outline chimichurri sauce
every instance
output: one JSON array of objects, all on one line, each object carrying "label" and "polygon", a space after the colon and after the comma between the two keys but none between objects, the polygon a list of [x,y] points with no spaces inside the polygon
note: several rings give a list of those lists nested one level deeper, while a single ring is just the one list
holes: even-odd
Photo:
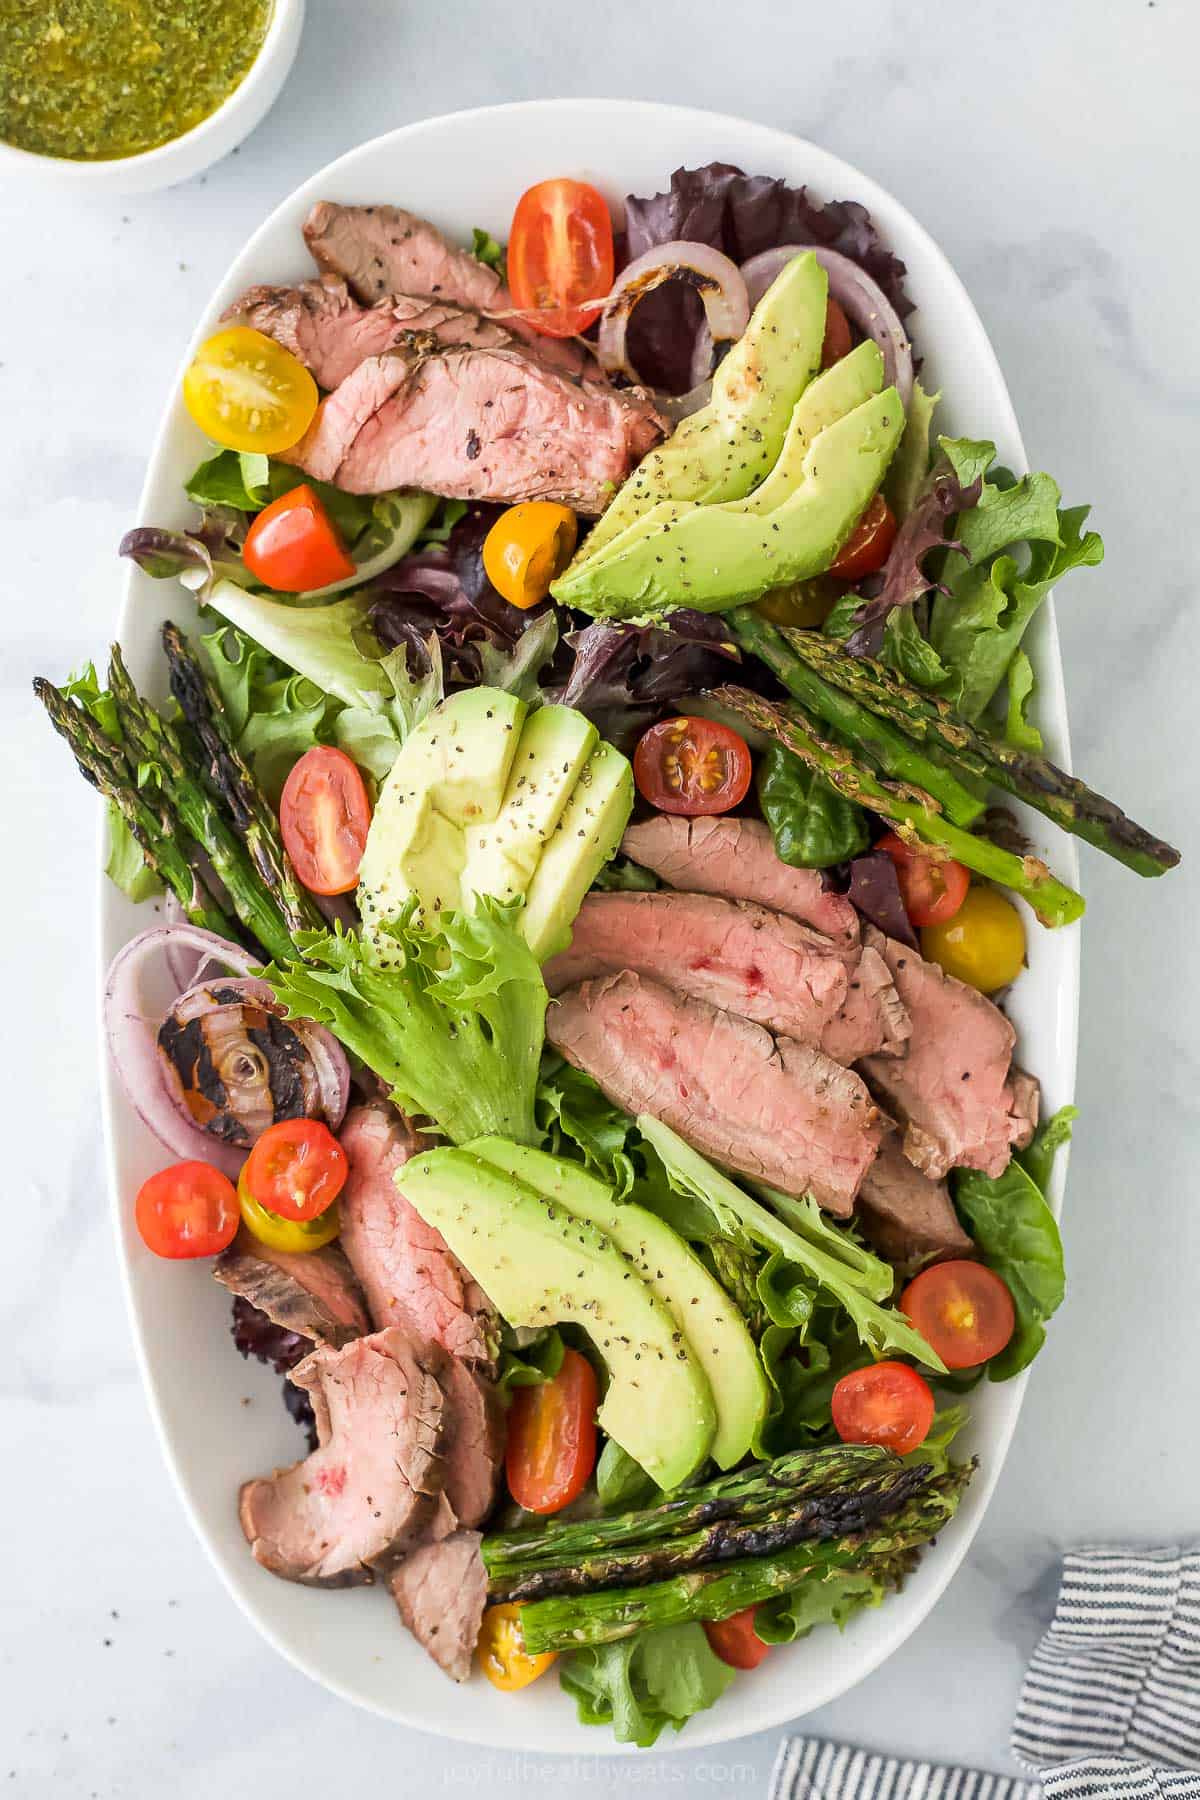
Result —
[{"label": "chimichurri sauce", "polygon": [[0,139],[30,151],[76,160],[111,160],[136,154],[175,140],[214,112],[244,79],[262,45],[273,0],[0,0]]}]

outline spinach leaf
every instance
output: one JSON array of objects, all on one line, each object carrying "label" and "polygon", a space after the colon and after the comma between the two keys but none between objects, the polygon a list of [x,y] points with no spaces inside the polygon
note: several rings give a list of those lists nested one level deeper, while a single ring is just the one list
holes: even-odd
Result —
[{"label": "spinach leaf", "polygon": [[497,1386],[500,1394],[506,1401],[514,1388],[541,1384],[554,1378],[561,1368],[564,1349],[563,1341],[556,1327],[549,1327],[537,1332],[531,1341],[517,1343],[509,1327],[505,1326],[501,1346]]},{"label": "spinach leaf", "polygon": [[652,1504],[660,1491],[653,1479],[613,1438],[605,1442],[596,1466],[597,1495],[605,1512],[622,1512]]},{"label": "spinach leaf", "polygon": [[[964,1225],[974,1239],[983,1261],[1003,1278],[1012,1295],[1016,1312],[1016,1329],[1009,1345],[988,1364],[989,1380],[1007,1380],[1032,1362],[1045,1341],[1045,1322],[1058,1309],[1066,1287],[1061,1235],[1037,1180],[1016,1157],[1002,1174],[992,1179],[974,1171],[960,1170],[955,1175],[954,1200]],[[1043,1149],[1034,1155],[1034,1166],[1046,1178],[1054,1153],[1069,1135],[1070,1121],[1060,1114],[1047,1124]]]},{"label": "spinach leaf", "polygon": [[777,857],[791,866],[822,869],[853,858],[866,848],[869,838],[865,814],[860,807],[844,798],[782,745],[773,741],[758,764],[757,787],[762,811],[771,830]]}]

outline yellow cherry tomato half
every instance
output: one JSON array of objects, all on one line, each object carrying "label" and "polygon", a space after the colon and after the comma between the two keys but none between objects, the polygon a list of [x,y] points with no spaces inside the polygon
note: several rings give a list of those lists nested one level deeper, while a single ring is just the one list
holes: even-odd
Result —
[{"label": "yellow cherry tomato half", "polygon": [[755,611],[774,624],[802,628],[814,628],[823,625],[843,589],[826,574],[814,577],[769,590],[755,604]]},{"label": "yellow cherry tomato half", "polygon": [[270,1248],[286,1253],[301,1253],[317,1250],[332,1241],[338,1234],[340,1227],[340,1209],[336,1201],[314,1219],[301,1221],[288,1219],[262,1206],[250,1193],[243,1172],[237,1187],[237,1199],[243,1223],[254,1237]]},{"label": "yellow cherry tomato half", "polygon": [[945,923],[926,926],[920,933],[922,951],[925,958],[940,965],[946,973],[989,995],[1015,980],[1025,963],[1025,932],[1020,916],[1013,904],[991,888],[972,884],[956,914]]},{"label": "yellow cherry tomato half", "polygon": [[294,446],[309,428],[320,399],[314,378],[300,360],[264,334],[245,326],[232,326],[215,333],[202,344],[183,375],[184,404],[200,429],[214,441],[234,451],[273,454]]},{"label": "yellow cherry tomato half", "polygon": [[564,505],[543,501],[529,501],[508,508],[495,523],[485,539],[482,555],[485,571],[492,584],[505,599],[521,609],[531,608],[547,597],[552,582],[563,572],[570,560],[577,542],[578,525],[575,513]]},{"label": "yellow cherry tomato half", "polygon": [[524,1649],[519,1623],[520,1603],[505,1603],[489,1607],[484,1613],[477,1644],[479,1661],[485,1675],[494,1686],[504,1692],[518,1691],[539,1678],[557,1660],[554,1651],[531,1656]]}]

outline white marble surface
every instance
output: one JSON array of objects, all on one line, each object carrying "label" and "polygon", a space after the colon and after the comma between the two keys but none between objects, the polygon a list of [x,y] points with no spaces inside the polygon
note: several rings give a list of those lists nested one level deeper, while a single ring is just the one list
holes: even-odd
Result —
[{"label": "white marble surface", "polygon": [[[278,1661],[235,1610],[191,1535],[159,1457],[134,1370],[102,1194],[93,1015],[94,805],[28,698],[33,672],[59,674],[105,644],[121,578],[113,550],[133,511],[162,398],[200,305],[248,231],[304,175],[364,137],[428,113],[505,99],[578,92],[676,99],[748,114],[821,140],[892,187],[938,237],[971,289],[1001,355],[1033,460],[1060,476],[1070,501],[1091,500],[1109,547],[1104,568],[1072,579],[1060,607],[1078,763],[1187,850],[1195,846],[1195,439],[1200,416],[1194,83],[1200,32],[1192,0],[1011,0],[1002,7],[762,0],[749,10],[705,0],[611,0],[603,7],[313,0],[299,62],[279,105],[239,154],[180,190],[127,201],[0,191],[5,256],[0,298],[0,616],[5,622],[3,764],[8,801],[3,921],[8,1013],[1,1052],[7,1129],[0,1509],[0,1795],[195,1800],[309,1791],[624,1793],[630,1767],[470,1751],[354,1713]],[[1085,1538],[1173,1539],[1194,1533],[1200,1464],[1195,1425],[1197,1051],[1197,889],[1188,868],[1153,889],[1085,852],[1088,895],[1079,1101],[1084,1111],[1065,1220],[1071,1290],[1041,1361],[998,1494],[969,1560],[932,1618],[881,1671],[809,1725],[888,1749],[1004,1765],[1019,1672],[1052,1602],[1056,1550]],[[714,1752],[645,1757],[637,1785],[700,1797],[718,1785],[761,1794],[777,1741],[774,1733]]]}]

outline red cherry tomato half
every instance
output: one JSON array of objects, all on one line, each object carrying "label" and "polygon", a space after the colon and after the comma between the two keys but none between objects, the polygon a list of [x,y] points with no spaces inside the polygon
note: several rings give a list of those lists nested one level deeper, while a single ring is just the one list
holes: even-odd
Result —
[{"label": "red cherry tomato half", "polygon": [[528,322],[545,336],[566,337],[579,333],[595,320],[613,284],[614,250],[612,224],[605,199],[592,185],[562,177],[542,182],[523,193],[514,213],[506,255],[509,284],[516,305],[530,314]]},{"label": "red cherry tomato half", "polygon": [[939,857],[909,844],[894,832],[888,832],[874,846],[889,856],[895,864],[902,899],[911,923],[918,928],[942,924],[953,918],[962,906],[970,884],[970,871],[959,862]]},{"label": "red cherry tomato half", "polygon": [[821,369],[827,369],[847,355],[852,347],[851,331],[847,316],[837,301],[831,298],[827,302],[827,308],[821,358]]},{"label": "red cherry tomato half", "polygon": [[881,494],[876,494],[832,564],[829,572],[840,579],[856,581],[881,569],[886,561],[897,532],[897,521]]},{"label": "red cherry tomato half", "polygon": [[269,504],[255,519],[247,535],[243,549],[243,560],[248,570],[262,583],[279,592],[306,592],[355,575],[355,565],[345,550],[340,534],[316,493],[306,484],[300,484]]},{"label": "red cherry tomato half", "polygon": [[587,1359],[574,1349],[566,1348],[560,1370],[549,1382],[516,1389],[507,1420],[506,1477],[513,1499],[526,1510],[547,1516],[560,1510],[581,1494],[596,1463],[595,1415],[599,1397],[596,1374]]},{"label": "red cherry tomato half", "polygon": [[902,1362],[885,1361],[854,1371],[840,1379],[834,1387],[831,1404],[833,1422],[840,1438],[846,1443],[880,1445],[902,1456],[919,1446],[927,1436],[934,1418],[935,1402],[930,1386],[918,1372]]},{"label": "red cherry tomato half", "polygon": [[311,891],[323,895],[341,894],[355,887],[371,821],[371,807],[362,777],[352,759],[340,749],[317,745],[305,753],[293,767],[284,785],[280,806],[280,826],[285,847],[302,883]]},{"label": "red cherry tomato half", "polygon": [[633,765],[636,784],[643,797],[660,811],[687,816],[704,816],[726,812],[739,804],[748,790],[752,770],[750,753],[744,740],[728,726],[699,717],[676,717],[658,723],[645,732],[635,749]]},{"label": "red cherry tomato half", "polygon": [[904,1288],[898,1305],[950,1370],[974,1367],[998,1354],[1009,1343],[1015,1328],[1015,1311],[1011,1291],[997,1274],[980,1263],[969,1260],[951,1260],[926,1269]]},{"label": "red cherry tomato half", "polygon": [[346,1155],[330,1129],[321,1122],[305,1118],[282,1120],[269,1127],[253,1146],[240,1177],[253,1202],[285,1220],[300,1222],[316,1219],[334,1203],[349,1173]]},{"label": "red cherry tomato half", "polygon": [[235,1188],[225,1175],[203,1161],[183,1161],[155,1174],[142,1185],[135,1202],[135,1219],[140,1234],[149,1249],[161,1257],[179,1259],[215,1256],[228,1246],[236,1234],[240,1217]]},{"label": "red cherry tomato half", "polygon": [[729,1666],[741,1670],[756,1668],[767,1655],[769,1646],[758,1637],[754,1629],[755,1607],[749,1607],[722,1620],[704,1622],[704,1632],[714,1653]]}]

